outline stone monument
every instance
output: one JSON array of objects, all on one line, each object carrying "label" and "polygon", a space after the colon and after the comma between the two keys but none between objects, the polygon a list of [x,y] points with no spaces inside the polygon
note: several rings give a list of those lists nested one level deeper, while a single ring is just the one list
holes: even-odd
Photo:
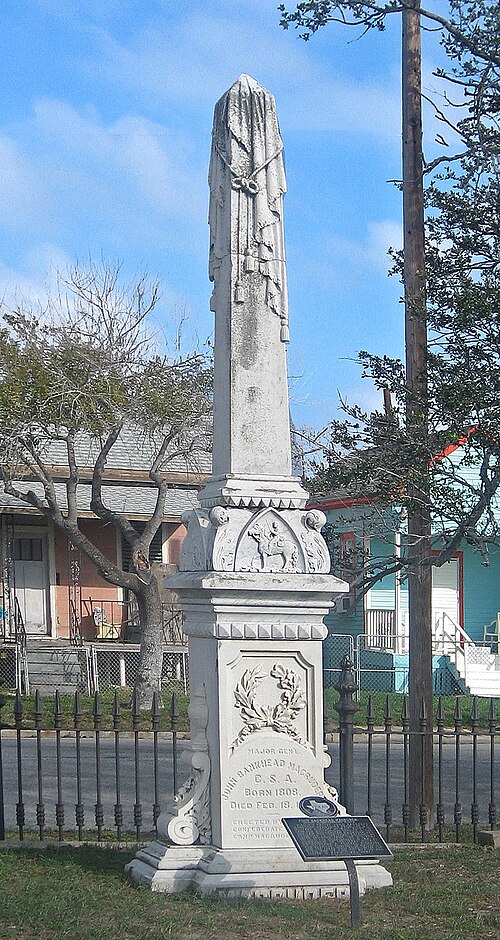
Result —
[{"label": "stone monument", "polygon": [[[167,584],[178,593],[185,617],[184,629],[189,638],[190,685],[191,773],[157,826],[162,838],[145,847],[127,867],[133,881],[150,884],[153,890],[175,892],[189,886],[231,897],[312,897],[347,893],[348,879],[343,862],[303,862],[281,822],[283,816],[300,815],[298,802],[307,795],[325,796],[338,803],[336,791],[325,785],[324,770],[330,761],[323,744],[322,643],[327,631],[322,620],[336,597],[347,591],[347,584],[330,575],[330,556],[321,534],[325,515],[305,507],[308,495],[292,474],[286,360],[289,331],[283,224],[283,198],[286,188],[281,140],[273,96],[247,75],[242,75],[215,106],[210,167],[210,277],[214,285],[211,306],[215,313],[215,354],[213,474],[199,495],[201,508],[186,513],[187,534],[183,546],[179,572]],[[376,862],[357,862],[361,887],[390,883],[390,876]]]}]

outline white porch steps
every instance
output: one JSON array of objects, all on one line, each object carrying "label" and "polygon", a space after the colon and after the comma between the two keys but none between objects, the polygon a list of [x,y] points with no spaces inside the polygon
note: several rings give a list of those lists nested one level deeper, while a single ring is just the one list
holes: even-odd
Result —
[{"label": "white porch steps", "polygon": [[480,645],[476,644],[462,626],[458,624],[444,611],[435,618],[434,629],[434,651],[448,656],[455,667],[470,694],[485,697],[500,697],[500,655],[492,653],[490,645]]},{"label": "white porch steps", "polygon": [[484,697],[500,697],[500,657],[495,655],[486,647],[471,645],[465,649],[465,673],[463,677],[471,694]]}]

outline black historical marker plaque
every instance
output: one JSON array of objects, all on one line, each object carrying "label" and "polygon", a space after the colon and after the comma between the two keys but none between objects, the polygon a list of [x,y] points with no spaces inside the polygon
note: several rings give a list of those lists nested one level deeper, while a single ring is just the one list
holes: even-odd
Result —
[{"label": "black historical marker plaque", "polygon": [[337,816],[335,817],[312,817],[282,818],[283,823],[304,861],[354,860],[389,857],[393,854],[368,816]]}]

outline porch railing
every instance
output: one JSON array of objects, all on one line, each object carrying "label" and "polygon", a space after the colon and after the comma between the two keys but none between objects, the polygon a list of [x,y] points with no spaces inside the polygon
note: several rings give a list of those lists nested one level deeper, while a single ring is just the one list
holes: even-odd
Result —
[{"label": "porch railing", "polygon": [[372,649],[384,649],[393,650],[395,646],[395,611],[391,609],[369,609],[364,612],[365,622],[365,629],[364,633],[365,641],[365,646]]},{"label": "porch railing", "polygon": [[80,647],[83,645],[83,636],[81,630],[81,622],[79,617],[73,600],[70,598],[70,644]]},{"label": "porch railing", "polygon": [[27,651],[27,637],[23,617],[17,597],[16,596],[14,607],[15,633],[16,655],[16,688],[29,695],[29,675]]},{"label": "porch railing", "polygon": [[[474,660],[474,652],[477,646],[462,626],[454,621],[445,611],[435,616],[433,643],[433,653],[445,655],[452,661],[463,680],[467,685],[467,675],[469,662]],[[489,651],[485,648],[484,653],[489,657]],[[483,651],[479,647],[478,651],[480,656]]]},{"label": "porch railing", "polygon": [[[138,642],[140,633],[139,612],[136,602],[132,600],[124,601],[112,599],[98,599],[89,597],[82,600],[82,606],[85,618],[90,618],[94,631],[97,635],[87,636],[88,640],[100,640]],[[171,604],[163,603],[162,608],[162,628],[165,644],[187,645],[187,638],[182,630],[183,616],[179,608],[173,608]],[[82,633],[80,622],[80,635]]]}]

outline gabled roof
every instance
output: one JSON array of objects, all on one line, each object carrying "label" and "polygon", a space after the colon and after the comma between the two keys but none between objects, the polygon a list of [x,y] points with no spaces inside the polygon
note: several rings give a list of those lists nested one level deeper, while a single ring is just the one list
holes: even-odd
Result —
[{"label": "gabled roof", "polygon": [[[149,518],[154,510],[156,500],[157,490],[154,484],[149,485],[104,484],[102,490],[103,503],[111,510],[134,519]],[[165,502],[164,519],[173,521],[177,521],[185,510],[198,507],[198,488],[174,486],[168,489]],[[0,491],[0,513],[16,511],[31,514],[36,513],[35,509],[22,501]],[[90,507],[91,491],[90,484],[81,483],[78,487],[77,496],[77,508],[80,517],[93,517]],[[67,510],[66,489],[63,483],[55,483],[55,487],[59,506],[63,512]],[[23,482],[17,485],[19,489],[26,492],[31,489],[42,499],[43,491],[40,482]]]},{"label": "gabled roof", "polygon": [[[103,477],[102,495],[104,504],[112,511],[124,514],[134,519],[149,518],[155,507],[157,492],[156,484],[149,479],[149,471],[161,440],[155,441],[139,433],[133,427],[125,427],[109,453]],[[165,503],[164,519],[178,520],[184,511],[198,505],[197,492],[211,470],[211,454],[201,445],[207,434],[200,434],[193,442],[193,446],[186,455],[174,455],[165,464],[165,477],[169,483]],[[80,516],[94,516],[90,509],[92,471],[100,449],[99,443],[83,432],[74,443],[80,479],[77,490],[77,508]],[[46,445],[44,459],[51,472],[60,508],[63,512],[67,510],[67,502],[65,481],[68,476],[66,443],[61,440],[49,440]],[[0,513],[13,511],[32,514],[38,511],[21,500],[6,494],[0,482]],[[33,474],[19,474],[15,487],[24,492],[31,489],[43,500],[43,486]]]},{"label": "gabled roof", "polygon": [[[140,433],[137,428],[126,426],[122,430],[118,439],[111,449],[106,462],[107,471],[121,470],[147,473],[161,443],[162,436],[152,439]],[[209,473],[211,468],[211,455],[201,442],[207,433],[199,435],[189,442],[191,448],[187,456],[174,454],[168,461],[166,468],[169,473]],[[83,431],[77,438],[75,443],[76,457],[79,467],[88,469],[93,467],[100,450],[99,442]],[[46,446],[46,460],[52,467],[67,467],[67,453],[64,441],[51,439]]]}]

